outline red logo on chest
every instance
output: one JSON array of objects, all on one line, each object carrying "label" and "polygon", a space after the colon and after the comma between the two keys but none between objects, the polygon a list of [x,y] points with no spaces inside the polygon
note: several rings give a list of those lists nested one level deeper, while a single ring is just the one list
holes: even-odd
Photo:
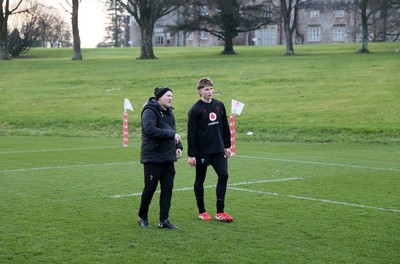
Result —
[{"label": "red logo on chest", "polygon": [[213,112],[212,111],[209,115],[210,122],[211,121],[215,121],[217,119],[217,115]]}]

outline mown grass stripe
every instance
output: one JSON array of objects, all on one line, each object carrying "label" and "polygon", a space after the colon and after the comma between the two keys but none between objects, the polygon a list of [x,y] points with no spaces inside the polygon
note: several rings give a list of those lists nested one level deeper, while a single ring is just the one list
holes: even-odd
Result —
[{"label": "mown grass stripe", "polygon": [[[298,163],[309,164],[329,166],[348,167],[348,168],[365,169],[374,170],[387,171],[400,172],[400,170],[398,169],[378,167],[372,167],[359,165],[345,164],[336,163],[318,162],[314,161],[294,160],[278,158],[262,157],[252,156],[240,155],[236,155],[236,157],[245,158],[265,160]],[[67,169],[77,167],[84,167],[105,166],[125,164],[130,164],[130,163],[134,164],[139,162],[118,162],[116,163],[92,164],[77,165],[63,166],[48,167],[32,168],[21,169],[7,170],[0,170],[0,173],[18,172],[25,171],[47,170],[50,169]]]},{"label": "mown grass stripe", "polygon": [[50,170],[53,169],[67,169],[83,167],[90,167],[103,166],[107,166],[122,165],[140,163],[138,162],[115,162],[113,163],[91,164],[72,165],[64,166],[40,167],[38,168],[14,169],[15,170],[0,170],[0,173],[21,172],[28,171]]},{"label": "mown grass stripe", "polygon": [[387,171],[400,172],[400,169],[387,168],[377,167],[373,167],[360,165],[344,164],[336,163],[318,162],[314,161],[294,160],[277,158],[263,157],[252,156],[240,155],[236,155],[237,157],[254,159],[267,160],[276,161],[289,162],[296,163],[311,164],[328,166],[332,166],[345,167],[362,169],[377,170]]},{"label": "mown grass stripe", "polygon": [[112,149],[119,148],[122,146],[105,146],[101,147],[96,147],[78,148],[71,148],[53,149],[47,149],[29,150],[25,150],[7,151],[0,151],[0,154],[6,154],[25,153],[32,153],[49,152],[53,152],[72,151],[93,150],[102,149]]},{"label": "mown grass stripe", "polygon": [[[275,182],[287,181],[294,180],[302,180],[302,178],[298,178],[294,177],[296,178],[286,178],[278,179],[264,180],[249,182],[244,182],[232,183],[228,184],[228,187],[233,186],[244,185],[248,185],[260,183]],[[141,195],[141,191],[140,193],[125,194],[119,195],[115,195],[111,197],[113,198],[130,197],[135,196],[139,196]],[[193,187],[188,187],[184,188],[178,188],[174,189],[174,192],[178,191],[182,191],[193,190]],[[215,185],[207,185],[209,186],[204,186],[204,188],[215,188]],[[158,191],[155,193],[160,193],[160,191]]]},{"label": "mown grass stripe", "polygon": [[250,192],[253,193],[262,194],[274,196],[291,198],[305,200],[312,201],[342,205],[357,207],[369,209],[373,209],[383,211],[388,211],[396,213],[400,213],[400,210],[396,209],[388,208],[384,208],[366,205],[350,203],[338,201],[324,199],[312,198],[313,197],[300,196],[274,193],[272,192],[267,192],[261,191],[242,188],[233,187],[229,187],[229,189],[240,191]]}]

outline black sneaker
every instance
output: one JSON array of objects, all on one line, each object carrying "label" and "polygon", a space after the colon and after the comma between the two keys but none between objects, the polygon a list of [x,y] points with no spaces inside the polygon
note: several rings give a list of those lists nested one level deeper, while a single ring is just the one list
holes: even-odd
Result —
[{"label": "black sneaker", "polygon": [[168,221],[170,220],[166,220],[162,222],[161,221],[158,225],[158,228],[164,229],[162,228],[172,229],[176,229],[179,227],[175,226]]},{"label": "black sneaker", "polygon": [[146,218],[140,218],[139,216],[138,221],[138,223],[141,227],[146,228],[151,228],[151,226],[148,222],[148,219]]}]

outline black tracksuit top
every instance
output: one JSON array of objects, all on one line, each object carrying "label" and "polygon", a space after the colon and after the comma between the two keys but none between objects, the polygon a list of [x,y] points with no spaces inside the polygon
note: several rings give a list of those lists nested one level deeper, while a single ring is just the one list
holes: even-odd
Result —
[{"label": "black tracksuit top", "polygon": [[206,103],[201,100],[197,101],[188,112],[188,157],[194,157],[198,155],[209,154],[213,154],[223,152],[225,148],[230,148],[231,144],[229,123],[224,105],[220,100],[212,99],[211,103]]},{"label": "black tracksuit top", "polygon": [[180,141],[177,145],[174,139],[176,131],[175,124],[175,119],[172,111],[173,107],[170,107],[165,110],[161,107],[155,98],[151,97],[143,108],[141,121],[142,129],[142,139],[140,163],[149,163],[153,162],[157,163],[162,162],[173,162],[177,161],[176,152],[177,148],[183,149]]}]

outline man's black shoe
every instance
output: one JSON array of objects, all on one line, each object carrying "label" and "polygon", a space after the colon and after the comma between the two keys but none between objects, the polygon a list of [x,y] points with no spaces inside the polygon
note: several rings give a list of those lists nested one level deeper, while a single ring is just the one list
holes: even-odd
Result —
[{"label": "man's black shoe", "polygon": [[179,227],[172,225],[174,224],[171,224],[168,220],[164,220],[166,221],[161,222],[158,224],[158,228],[164,229],[163,228],[173,229],[177,229]]},{"label": "man's black shoe", "polygon": [[141,227],[146,228],[151,228],[151,226],[148,222],[148,219],[146,218],[140,218],[139,216],[138,221],[138,223]]}]

